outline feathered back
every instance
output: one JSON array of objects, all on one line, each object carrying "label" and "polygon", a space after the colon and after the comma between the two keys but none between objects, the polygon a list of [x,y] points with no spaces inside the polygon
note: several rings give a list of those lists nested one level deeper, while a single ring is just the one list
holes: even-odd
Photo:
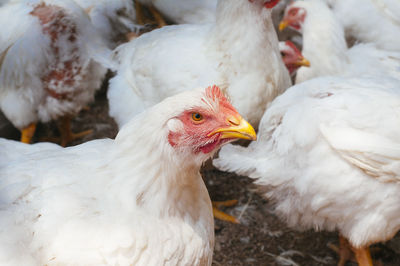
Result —
[{"label": "feathered back", "polygon": [[0,107],[9,120],[18,128],[23,128],[30,124],[39,121],[46,122],[67,114],[74,115],[94,98],[94,91],[99,88],[106,69],[96,62],[106,62],[108,49],[82,9],[72,1],[49,0],[45,1],[32,0],[10,2],[0,9],[1,20],[8,25],[7,29],[0,32],[0,91]]}]

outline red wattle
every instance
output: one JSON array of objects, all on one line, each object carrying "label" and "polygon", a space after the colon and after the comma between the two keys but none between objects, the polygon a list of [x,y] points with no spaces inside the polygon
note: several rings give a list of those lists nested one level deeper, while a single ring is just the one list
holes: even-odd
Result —
[{"label": "red wattle", "polygon": [[266,4],[264,4],[266,8],[270,9],[274,7],[279,1],[280,0],[270,0],[266,2],[264,3]]}]

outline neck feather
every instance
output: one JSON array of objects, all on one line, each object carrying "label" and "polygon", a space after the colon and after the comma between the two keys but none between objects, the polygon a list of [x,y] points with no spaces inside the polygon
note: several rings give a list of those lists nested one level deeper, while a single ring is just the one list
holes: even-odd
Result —
[{"label": "neck feather", "polygon": [[[281,59],[278,39],[274,29],[270,10],[258,4],[243,0],[220,0],[217,7],[216,22],[210,43],[213,49],[217,51],[218,62],[223,62],[219,66],[219,70],[228,88],[228,92],[233,104],[244,117],[252,124],[257,125],[267,105],[277,94],[281,92],[290,85],[290,77]],[[260,99],[259,103],[253,99]],[[259,113],[253,111],[259,109]],[[243,88],[247,88],[245,92]]]},{"label": "neck feather", "polygon": [[348,50],[345,38],[343,26],[340,23],[335,17],[331,10],[324,4],[321,3],[311,10],[311,8],[307,10],[307,16],[303,26],[303,47],[302,54],[311,62],[311,67],[307,68],[300,68],[304,72],[311,72],[315,74],[315,76],[336,74],[341,72],[349,61],[347,54],[347,50]]},{"label": "neck feather", "polygon": [[[120,203],[128,209],[140,208],[152,215],[160,218],[173,217],[188,219],[194,223],[202,217],[211,217],[211,205],[208,193],[199,172],[202,161],[187,160],[190,155],[178,153],[167,141],[168,130],[162,122],[165,114],[153,110],[150,117],[146,112],[138,116],[132,121],[122,128],[115,141],[118,147],[114,156],[113,168],[118,175],[113,176],[112,187],[118,191]],[[147,123],[148,127],[140,126]],[[155,114],[159,114],[159,119]]]}]

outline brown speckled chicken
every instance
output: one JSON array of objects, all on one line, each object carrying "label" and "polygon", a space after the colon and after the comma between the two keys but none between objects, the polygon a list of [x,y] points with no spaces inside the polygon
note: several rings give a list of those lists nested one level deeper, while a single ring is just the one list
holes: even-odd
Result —
[{"label": "brown speckled chicken", "polygon": [[69,122],[70,117],[76,114],[94,98],[94,93],[100,86],[106,69],[94,61],[94,57],[106,52],[105,46],[83,10],[73,2],[69,1],[54,0],[38,1],[30,1],[12,2],[3,6],[0,11],[0,24],[9,26],[3,28],[0,34],[0,108],[8,119],[22,132],[21,141],[29,143],[34,133],[37,122],[46,122],[60,118],[64,121],[60,125],[63,145],[82,134],[75,135],[70,131]]}]

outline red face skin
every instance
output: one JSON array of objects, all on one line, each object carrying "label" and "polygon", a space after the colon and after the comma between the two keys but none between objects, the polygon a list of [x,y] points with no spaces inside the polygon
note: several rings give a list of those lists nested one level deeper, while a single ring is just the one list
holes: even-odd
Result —
[{"label": "red face skin", "polygon": [[[264,7],[265,7],[269,9],[273,8],[278,2],[279,4],[279,0],[267,0],[263,3]],[[250,0],[248,1],[253,3],[256,0]]]},{"label": "red face skin", "polygon": [[304,22],[305,16],[306,18],[306,10],[302,8],[296,7],[290,7],[289,5],[289,7],[285,13],[283,20],[288,22],[288,26],[295,30],[299,31],[301,30],[301,26]]},{"label": "red face skin", "polygon": [[282,59],[284,63],[290,74],[294,73],[297,69],[301,67],[300,65],[295,63],[300,61],[304,58],[300,51],[292,42],[288,41],[285,42],[286,46],[285,49],[280,51],[281,53]]},{"label": "red face skin", "polygon": [[269,1],[267,0],[264,4],[265,7],[269,9],[273,8],[277,3],[278,5],[279,0],[269,0]]},{"label": "red face skin", "polygon": [[211,136],[209,134],[220,128],[226,128],[233,125],[232,121],[239,120],[241,117],[235,109],[229,102],[217,86],[207,88],[206,93],[206,98],[201,100],[210,102],[213,101],[217,102],[218,108],[211,108],[199,107],[192,110],[186,110],[177,118],[183,123],[183,130],[176,132],[170,131],[168,138],[170,145],[174,147],[185,147],[189,146],[193,148],[194,153],[202,152],[206,154],[211,152],[223,144],[232,140],[233,139],[220,139],[221,134],[217,133]]}]

